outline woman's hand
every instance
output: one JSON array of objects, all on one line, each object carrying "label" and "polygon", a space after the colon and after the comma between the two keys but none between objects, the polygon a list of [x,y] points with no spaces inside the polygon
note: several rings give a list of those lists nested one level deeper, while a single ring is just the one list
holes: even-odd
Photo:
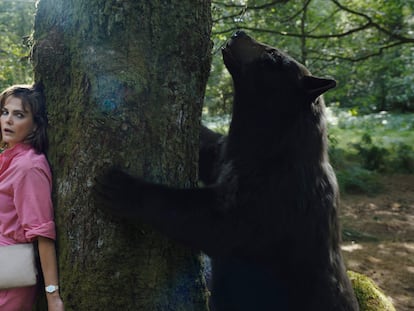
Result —
[{"label": "woman's hand", "polygon": [[[42,237],[38,237],[38,245],[41,264],[44,280],[46,286],[51,285],[59,285],[58,274],[58,267],[56,255],[55,242],[48,238]],[[58,290],[51,293],[46,293],[46,295],[48,306],[48,311],[64,311],[64,306]]]},{"label": "woman's hand", "polygon": [[64,305],[62,300],[60,296],[58,291],[55,292],[51,294],[48,293],[46,294],[48,306],[48,311],[64,311]]}]

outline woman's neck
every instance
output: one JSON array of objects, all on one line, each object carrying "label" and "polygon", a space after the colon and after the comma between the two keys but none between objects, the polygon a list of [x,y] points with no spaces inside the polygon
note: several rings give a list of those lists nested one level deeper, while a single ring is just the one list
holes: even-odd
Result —
[{"label": "woman's neck", "polygon": [[1,153],[7,149],[8,147],[7,143],[1,142],[0,145],[0,153]]}]

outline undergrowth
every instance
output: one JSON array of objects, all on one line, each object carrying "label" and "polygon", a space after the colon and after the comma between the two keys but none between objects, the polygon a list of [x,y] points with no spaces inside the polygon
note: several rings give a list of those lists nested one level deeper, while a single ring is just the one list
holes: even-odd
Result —
[{"label": "undergrowth", "polygon": [[374,194],[382,191],[382,187],[379,181],[379,175],[390,174],[414,174],[414,121],[411,114],[396,114],[382,113],[360,116],[356,116],[338,109],[330,109],[329,135],[330,147],[329,151],[332,164],[337,174],[339,184],[342,192],[347,193],[355,193]]},{"label": "undergrowth", "polygon": [[[379,175],[390,174],[414,174],[414,119],[412,113],[401,114],[384,112],[362,115],[358,115],[356,110],[345,110],[337,107],[327,108],[327,113],[329,128],[329,149],[330,159],[336,173],[341,192],[346,193],[356,193],[372,195],[381,192],[383,189],[379,180]],[[208,127],[226,135],[230,118],[229,116],[209,117],[205,115],[202,120]]]}]

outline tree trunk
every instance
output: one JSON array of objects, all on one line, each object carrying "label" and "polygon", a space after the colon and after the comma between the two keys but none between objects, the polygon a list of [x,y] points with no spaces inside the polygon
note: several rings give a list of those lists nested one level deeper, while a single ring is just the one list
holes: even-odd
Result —
[{"label": "tree trunk", "polygon": [[43,80],[48,104],[50,147],[49,157],[54,175],[54,200],[57,226],[61,289],[67,310],[206,310],[206,291],[201,271],[200,254],[177,245],[143,225],[132,225],[109,216],[94,206],[90,193],[96,175],[106,167],[118,165],[149,180],[185,187],[196,185],[197,175],[198,135],[203,97],[210,64],[210,37],[211,21],[209,0],[122,0],[40,0],[35,21],[33,60],[36,81]]}]

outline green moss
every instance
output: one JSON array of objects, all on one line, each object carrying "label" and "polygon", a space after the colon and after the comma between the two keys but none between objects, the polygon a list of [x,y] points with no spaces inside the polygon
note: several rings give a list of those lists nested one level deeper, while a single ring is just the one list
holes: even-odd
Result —
[{"label": "green moss", "polygon": [[358,301],[360,306],[360,311],[396,311],[392,303],[378,287],[370,278],[361,274],[352,271],[348,271],[348,275],[351,281]]}]

